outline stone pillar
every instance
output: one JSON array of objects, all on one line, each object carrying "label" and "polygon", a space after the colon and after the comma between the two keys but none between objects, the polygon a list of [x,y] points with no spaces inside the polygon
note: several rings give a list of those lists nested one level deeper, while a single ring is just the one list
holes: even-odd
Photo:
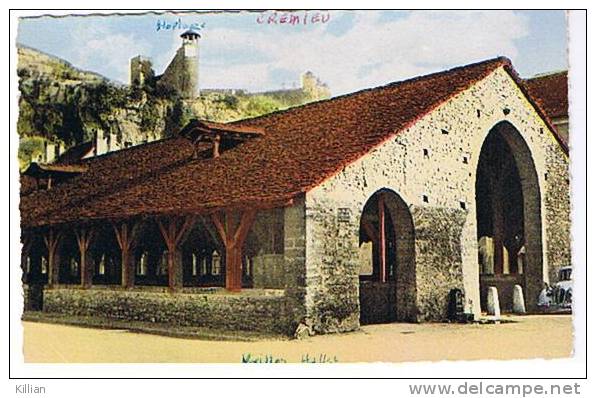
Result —
[{"label": "stone pillar", "polygon": [[517,314],[522,314],[526,313],[525,303],[523,293],[522,287],[520,285],[516,284],[514,287],[513,294],[513,312]]},{"label": "stone pillar", "polygon": [[494,316],[494,318],[498,320],[501,314],[499,301],[498,292],[496,287],[488,287],[487,306],[487,311],[488,315]]},{"label": "stone pillar", "polygon": [[462,255],[463,251],[461,237],[467,214],[465,210],[420,206],[410,206],[415,230],[416,292],[417,297],[416,304],[417,321],[440,321],[446,319],[448,315],[449,293],[452,289],[464,289],[464,282]]},{"label": "stone pillar", "polygon": [[417,298],[416,287],[416,267],[415,244],[415,232],[412,217],[409,209],[406,203],[402,203],[389,195],[385,203],[389,212],[395,231],[396,246],[395,251],[395,274],[396,320],[403,321],[413,322],[417,321],[417,311],[416,302]]},{"label": "stone pillar", "polygon": [[[313,329],[318,333],[331,333],[351,331],[359,328],[360,309],[358,268],[359,218],[349,203],[341,202],[339,198],[334,198],[310,192],[306,194],[306,249],[309,254],[306,258],[307,286],[306,302],[307,316],[313,323]],[[346,212],[339,215],[340,210],[346,210]]]},{"label": "stone pillar", "polygon": [[306,242],[305,238],[306,234],[306,219],[304,198],[296,199],[293,205],[285,208],[284,213],[284,283],[286,297],[288,297],[288,321],[290,330],[289,332],[293,333],[300,323],[304,321],[307,316],[306,307]]}]

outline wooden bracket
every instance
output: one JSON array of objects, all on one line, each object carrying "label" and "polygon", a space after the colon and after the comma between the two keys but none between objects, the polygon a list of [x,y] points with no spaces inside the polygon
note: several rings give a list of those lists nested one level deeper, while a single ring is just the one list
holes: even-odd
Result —
[{"label": "wooden bracket", "polygon": [[[237,291],[241,290],[242,284],[242,249],[246,238],[256,216],[256,209],[243,210],[240,214],[229,210],[225,212],[222,221],[222,214],[218,212],[210,214],[212,221],[226,249],[226,266],[225,270],[226,276],[226,288],[231,291]],[[237,226],[234,226],[234,219],[239,216],[240,220]]]}]

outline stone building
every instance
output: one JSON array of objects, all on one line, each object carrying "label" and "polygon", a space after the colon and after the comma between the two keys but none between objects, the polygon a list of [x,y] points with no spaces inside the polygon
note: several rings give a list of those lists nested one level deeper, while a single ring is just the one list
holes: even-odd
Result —
[{"label": "stone building", "polygon": [[182,44],[169,64],[162,75],[156,76],[153,70],[151,61],[140,55],[131,59],[130,64],[130,86],[136,86],[155,85],[163,89],[175,92],[181,96],[181,98],[192,100],[199,96],[199,44],[200,34],[192,30],[188,30],[181,34]]},{"label": "stone building", "polygon": [[309,95],[314,98],[328,98],[330,95],[330,91],[327,85],[314,75],[314,72],[308,71],[301,75],[301,87],[303,91]]},{"label": "stone building", "polygon": [[22,265],[30,307],[49,312],[237,329],[293,333],[301,323],[316,333],[351,331],[366,323],[401,321],[440,321],[447,318],[449,292],[463,290],[466,310],[480,316],[486,287],[497,286],[504,309],[511,308],[513,285],[523,286],[527,307],[532,311],[544,282],[548,282],[560,266],[570,265],[568,148],[553,124],[506,58],[498,58],[229,124],[193,121],[176,136],[78,161],[31,166],[21,178]]},{"label": "stone building", "polygon": [[155,76],[151,60],[145,57],[139,55],[130,59],[130,85],[133,87],[142,87],[148,84],[152,84],[155,78]]}]

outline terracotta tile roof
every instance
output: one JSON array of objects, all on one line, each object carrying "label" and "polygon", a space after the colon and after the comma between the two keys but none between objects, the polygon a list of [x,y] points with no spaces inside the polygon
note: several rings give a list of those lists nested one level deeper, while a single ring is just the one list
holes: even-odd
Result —
[{"label": "terracotta tile roof", "polygon": [[29,167],[25,171],[23,174],[28,175],[35,175],[41,173],[81,173],[87,171],[87,165],[68,164],[52,163],[48,164],[40,163],[42,164],[35,163],[31,163]]},{"label": "terracotta tile roof", "polygon": [[263,129],[258,127],[250,126],[236,125],[227,123],[223,123],[213,122],[202,120],[193,120],[186,126],[184,130],[196,128],[205,128],[210,130],[215,131],[226,133],[232,133],[252,135],[260,135],[264,133]]},{"label": "terracotta tile roof", "polygon": [[524,82],[527,87],[529,93],[542,107],[548,116],[552,119],[568,116],[568,82],[567,71],[556,73],[543,76],[527,79]]},{"label": "terracotta tile roof", "polygon": [[65,163],[70,163],[79,161],[86,156],[92,154],[95,147],[95,142],[92,140],[76,145],[66,150],[63,154],[59,156],[56,162]]},{"label": "terracotta tile roof", "polygon": [[32,162],[21,175],[21,187],[20,191],[22,196],[27,195],[39,189],[39,179],[46,179],[49,177],[61,179],[72,177],[86,171],[87,167],[83,165],[59,164],[60,163],[50,164],[43,164]]},{"label": "terracotta tile roof", "polygon": [[127,149],[86,160],[89,171],[47,191],[39,191],[21,198],[22,224],[28,226],[64,223],[90,219],[117,218],[164,213],[178,213],[209,212],[217,209],[269,204],[278,206],[313,188],[371,150],[410,126],[441,104],[485,77],[499,67],[505,67],[517,79],[508,59],[497,58],[491,60],[310,104],[231,124],[242,129],[255,128],[264,131],[262,135],[223,153],[219,157],[192,159],[193,148],[188,140],[179,136]]}]

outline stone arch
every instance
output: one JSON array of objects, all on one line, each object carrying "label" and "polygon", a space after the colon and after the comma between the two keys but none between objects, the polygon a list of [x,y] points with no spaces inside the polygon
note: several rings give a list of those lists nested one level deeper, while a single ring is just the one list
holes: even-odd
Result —
[{"label": "stone arch", "polygon": [[359,231],[359,284],[360,318],[361,323],[380,323],[396,321],[416,321],[416,275],[413,219],[408,206],[401,196],[391,189],[384,188],[375,192],[366,202],[360,214]]},{"label": "stone arch", "polygon": [[510,122],[502,121],[493,126],[483,141],[478,160],[475,185],[477,238],[479,243],[480,286],[481,306],[485,305],[487,286],[494,286],[498,288],[502,307],[506,310],[511,309],[513,286],[518,283],[523,286],[527,309],[532,310],[535,306],[537,297],[544,283],[541,201],[541,193],[535,163],[528,145],[518,130]]}]

